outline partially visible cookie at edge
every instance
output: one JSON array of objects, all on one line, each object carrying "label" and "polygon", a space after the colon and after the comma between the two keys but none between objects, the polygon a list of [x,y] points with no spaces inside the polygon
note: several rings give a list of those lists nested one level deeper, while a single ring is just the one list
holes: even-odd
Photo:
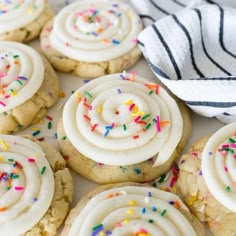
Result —
[{"label": "partially visible cookie at edge", "polygon": [[15,0],[13,1],[6,1],[1,4],[0,8],[1,12],[0,21],[0,41],[7,41],[28,42],[38,37],[41,31],[44,26],[53,16],[53,12],[48,3],[44,0],[31,0],[26,2],[24,1]]},{"label": "partially visible cookie at edge", "polygon": [[236,227],[234,222],[236,218],[235,207],[233,202],[235,198],[230,198],[234,193],[235,186],[234,177],[231,173],[235,172],[233,163],[235,159],[234,149],[235,149],[234,139],[235,141],[236,122],[222,128],[214,134],[206,136],[200,139],[193,144],[187,153],[182,156],[179,162],[179,168],[180,170],[177,185],[180,193],[184,201],[202,222],[206,222],[213,235],[218,236],[227,236],[236,234]]},{"label": "partially visible cookie at edge", "polygon": [[[117,233],[117,235],[124,235],[126,231],[133,235],[139,235],[142,233],[145,235],[156,235],[157,232],[161,232],[171,236],[178,232],[181,235],[191,235],[204,236],[204,228],[194,215],[193,216],[179,198],[174,194],[165,192],[149,186],[135,183],[128,182],[121,184],[113,184],[101,186],[96,188],[81,199],[78,203],[75,208],[72,209],[66,220],[62,235],[67,236],[83,235],[85,236],[97,233],[104,233],[104,235],[109,235],[113,233]],[[168,227],[164,222],[168,221]],[[179,222],[175,222],[177,218]]]},{"label": "partially visible cookie at edge", "polygon": [[27,127],[31,124],[38,122],[46,115],[48,108],[55,104],[59,97],[59,82],[55,72],[47,60],[39,55],[33,48],[16,42],[4,42],[0,42],[1,78],[0,101],[0,133],[11,133],[19,131]]},{"label": "partially visible cookie at edge", "polygon": [[[59,227],[63,222],[69,210],[70,203],[72,202],[73,188],[73,180],[64,160],[58,151],[52,145],[45,143],[36,141],[29,137],[24,137],[9,135],[0,135],[1,168],[3,170],[0,183],[2,191],[6,193],[1,196],[1,209],[0,213],[1,217],[0,230],[0,235],[16,235],[33,236],[38,235],[55,236]],[[7,194],[7,198],[3,197]]]}]

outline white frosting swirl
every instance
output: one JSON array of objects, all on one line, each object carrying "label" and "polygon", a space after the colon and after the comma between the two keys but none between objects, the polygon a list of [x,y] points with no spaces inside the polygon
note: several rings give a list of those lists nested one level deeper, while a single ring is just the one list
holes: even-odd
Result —
[{"label": "white frosting swirl", "polygon": [[70,58],[81,61],[90,62],[99,62],[111,60],[127,53],[136,46],[137,42],[136,38],[142,27],[139,17],[129,5],[123,3],[106,0],[88,0],[84,1],[78,1],[75,3],[69,5],[61,10],[55,18],[52,32],[50,35],[50,42],[57,51]]},{"label": "white frosting swirl", "polygon": [[[197,235],[195,231],[187,219],[183,215],[182,213],[173,206],[178,202],[179,207],[188,211],[178,197],[171,193],[169,193],[148,187],[127,186],[125,187],[114,188],[103,192],[93,197],[85,206],[80,213],[75,219],[68,235],[73,236],[81,235],[85,236],[96,235],[112,235],[116,236],[125,235],[145,235],[149,236],[159,235],[192,236]],[[98,234],[94,234],[97,230]]]},{"label": "white frosting swirl", "polygon": [[222,128],[212,135],[205,146],[202,155],[202,170],[204,178],[208,188],[211,193],[220,203],[231,211],[236,212],[236,163],[235,159],[236,157],[235,153],[236,147],[236,121]]},{"label": "white frosting swirl", "polygon": [[[157,159],[153,166],[161,165],[167,161],[174,151],[182,136],[183,122],[179,109],[174,99],[169,96],[167,92],[156,84],[150,84],[150,82],[134,74],[127,75],[126,79],[122,79],[120,74],[114,74],[101,77],[92,81],[78,89],[71,97],[65,105],[63,115],[63,122],[66,134],[73,146],[81,153],[85,156],[97,162],[109,165],[129,165],[139,163],[158,155]],[[162,126],[165,122],[168,125]]]},{"label": "white frosting swirl", "polygon": [[32,48],[28,46],[19,43],[13,42],[6,42],[2,41],[0,44],[0,112],[4,112],[9,110],[23,103],[32,97],[37,91],[40,87],[43,81],[44,77],[44,67],[43,62],[39,54]]},{"label": "white frosting swirl", "polygon": [[41,14],[43,10],[45,5],[45,1],[43,0],[0,0],[0,34],[7,33],[7,32],[15,30],[25,26],[32,22]]},{"label": "white frosting swirl", "polygon": [[31,141],[18,136],[0,135],[0,235],[4,235],[13,236],[20,235],[31,229],[44,215],[50,206],[54,192],[54,177],[49,165],[40,146]]}]

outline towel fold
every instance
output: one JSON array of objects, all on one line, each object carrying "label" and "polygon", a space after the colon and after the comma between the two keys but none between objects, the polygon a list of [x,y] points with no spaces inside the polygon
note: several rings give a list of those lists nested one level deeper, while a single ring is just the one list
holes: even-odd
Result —
[{"label": "towel fold", "polygon": [[189,1],[185,0],[131,0],[148,27],[141,32],[138,38],[139,45],[152,70],[159,79],[176,95],[182,100],[192,109],[199,114],[209,117],[215,116],[223,122],[228,123],[236,120],[236,14],[236,0],[230,0],[207,1],[199,0]]}]

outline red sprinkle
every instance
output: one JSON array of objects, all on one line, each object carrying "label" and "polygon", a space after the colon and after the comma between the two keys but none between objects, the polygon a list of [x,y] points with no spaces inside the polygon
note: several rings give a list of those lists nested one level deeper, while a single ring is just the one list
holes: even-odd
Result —
[{"label": "red sprinkle", "polygon": [[50,116],[48,115],[47,115],[46,118],[51,121],[54,119]]},{"label": "red sprinkle", "polygon": [[139,135],[135,135],[134,137],[133,135],[133,139],[138,139],[139,137]]}]

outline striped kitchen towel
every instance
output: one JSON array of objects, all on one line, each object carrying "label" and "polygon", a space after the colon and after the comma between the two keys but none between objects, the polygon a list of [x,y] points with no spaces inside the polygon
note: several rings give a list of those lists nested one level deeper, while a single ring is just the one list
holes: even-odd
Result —
[{"label": "striped kitchen towel", "polygon": [[236,120],[236,0],[230,0],[207,1],[199,0],[189,1],[185,0],[131,0],[148,26],[140,34],[138,38],[139,45],[152,70],[159,79],[176,95],[182,100],[192,109],[199,114],[209,117],[215,116],[223,122],[228,123]]}]

